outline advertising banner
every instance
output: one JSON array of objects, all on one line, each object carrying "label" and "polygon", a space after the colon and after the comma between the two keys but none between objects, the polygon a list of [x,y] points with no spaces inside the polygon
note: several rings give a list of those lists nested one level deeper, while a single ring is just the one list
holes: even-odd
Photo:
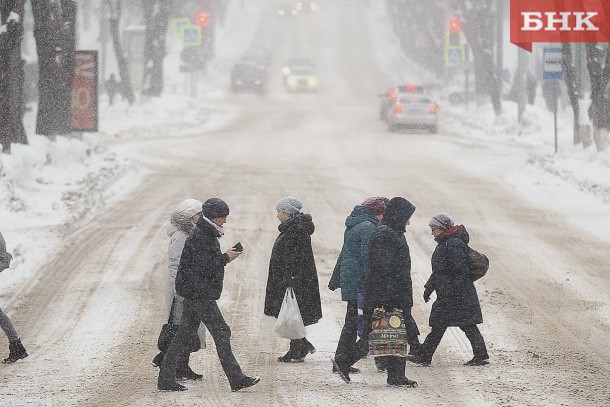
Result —
[{"label": "advertising banner", "polygon": [[71,107],[71,129],[77,131],[89,131],[94,132],[98,131],[98,88],[97,90],[98,76],[97,51],[76,51],[75,60],[75,72],[73,80]]},{"label": "advertising banner", "polygon": [[526,50],[531,52],[533,43],[574,43],[597,42],[610,42],[610,1],[606,0],[510,0],[510,42]]}]

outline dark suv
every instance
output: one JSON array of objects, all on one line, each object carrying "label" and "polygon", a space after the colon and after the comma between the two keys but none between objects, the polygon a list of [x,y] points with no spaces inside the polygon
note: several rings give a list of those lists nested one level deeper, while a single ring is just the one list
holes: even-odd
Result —
[{"label": "dark suv", "polygon": [[264,94],[266,89],[266,80],[264,68],[254,63],[249,63],[237,62],[234,66],[231,72],[231,88],[234,93],[247,92],[252,92],[260,94]]}]

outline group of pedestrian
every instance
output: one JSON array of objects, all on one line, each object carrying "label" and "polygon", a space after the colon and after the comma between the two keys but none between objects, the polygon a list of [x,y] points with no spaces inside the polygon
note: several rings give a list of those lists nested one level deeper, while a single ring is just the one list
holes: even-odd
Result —
[{"label": "group of pedestrian", "polygon": [[[477,294],[468,265],[468,233],[463,225],[456,225],[447,213],[436,213],[429,222],[431,233],[437,243],[432,258],[432,274],[424,287],[424,301],[428,302],[432,293],[437,292],[428,323],[432,329],[422,344],[419,340],[419,329],[411,313],[414,302],[411,274],[411,257],[405,233],[416,207],[403,197],[388,198],[374,196],[357,205],[346,219],[343,245],[328,285],[331,290],[341,289],[341,299],[347,303],[344,323],[331,368],[348,384],[351,380],[350,375],[361,372],[353,365],[369,353],[368,339],[375,309],[402,312],[409,350],[408,355],[390,355],[375,358],[377,369],[387,373],[387,383],[393,386],[416,387],[418,383],[405,377],[406,360],[428,367],[447,327],[459,327],[471,342],[474,356],[466,365],[481,365],[489,363],[484,340],[476,325],[483,322]],[[232,351],[230,342],[231,332],[216,303],[222,292],[225,266],[240,256],[242,248],[234,247],[222,254],[219,243],[229,211],[228,205],[219,198],[212,198],[202,203],[194,198],[183,202],[170,218],[170,266],[167,291],[168,319],[176,328],[171,343],[156,356],[152,364],[160,366],[157,389],[174,391],[187,390],[177,379],[199,380],[203,376],[193,372],[188,365],[189,353],[198,348],[189,345],[203,323],[214,339],[221,364],[233,392],[255,385],[260,379],[243,373]],[[303,212],[303,201],[288,195],[276,203],[279,234],[272,247],[263,314],[278,318],[287,288],[291,288],[296,298],[304,326],[315,324],[322,318],[322,311],[318,278],[311,240],[315,227],[311,215]],[[289,350],[276,360],[283,363],[299,363],[316,350],[315,346],[304,336],[290,341]]]}]

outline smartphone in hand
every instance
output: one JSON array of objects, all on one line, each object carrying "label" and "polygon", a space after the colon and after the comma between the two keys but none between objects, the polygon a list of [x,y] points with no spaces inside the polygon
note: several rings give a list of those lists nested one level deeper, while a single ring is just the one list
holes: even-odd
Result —
[{"label": "smartphone in hand", "polygon": [[243,245],[239,242],[235,244],[232,248],[232,249],[236,251],[241,252],[244,250]]}]

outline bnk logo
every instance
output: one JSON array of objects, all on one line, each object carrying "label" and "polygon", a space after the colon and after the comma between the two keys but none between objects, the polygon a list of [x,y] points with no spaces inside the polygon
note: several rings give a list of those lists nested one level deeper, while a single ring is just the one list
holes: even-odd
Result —
[{"label": "bnk logo", "polygon": [[510,42],[531,52],[533,42],[610,42],[610,1],[606,0],[511,0],[510,7],[510,38]]}]

